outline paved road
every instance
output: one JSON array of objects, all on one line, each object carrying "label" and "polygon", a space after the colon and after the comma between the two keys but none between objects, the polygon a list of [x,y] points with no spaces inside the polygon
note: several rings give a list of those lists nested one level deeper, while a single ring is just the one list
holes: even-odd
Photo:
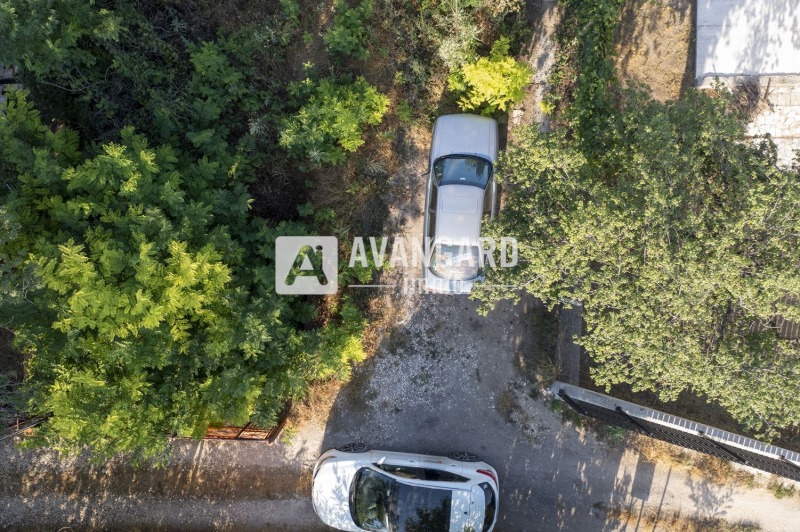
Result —
[{"label": "paved road", "polygon": [[55,451],[23,451],[15,448],[11,439],[0,442],[0,530],[18,530],[28,532],[34,530],[101,530],[210,530],[214,529],[312,531],[324,530],[312,509],[308,494],[309,464],[290,457],[283,446],[264,443],[209,440],[199,442],[180,440],[174,441],[174,452],[167,467],[134,469],[120,456],[99,464],[89,463],[82,457],[59,460]]},{"label": "paved road", "polygon": [[158,497],[114,497],[105,499],[101,505],[89,504],[83,501],[61,496],[51,496],[45,501],[31,501],[23,502],[15,498],[0,498],[0,508],[14,507],[15,519],[2,519],[2,529],[29,532],[33,530],[112,530],[139,531],[168,530],[182,531],[195,530],[220,530],[290,532],[323,532],[331,529],[321,524],[314,513],[309,499],[291,499],[285,500],[257,499],[210,501],[199,499],[166,500]]}]

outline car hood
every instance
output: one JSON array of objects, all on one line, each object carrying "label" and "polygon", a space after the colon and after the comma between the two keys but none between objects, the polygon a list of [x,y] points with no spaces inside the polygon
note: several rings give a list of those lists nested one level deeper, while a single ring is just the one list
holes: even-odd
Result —
[{"label": "car hood", "polygon": [[331,462],[322,464],[319,468],[313,481],[312,499],[315,511],[321,520],[328,525],[343,530],[356,532],[361,531],[352,520],[349,508],[349,489],[358,468],[346,463]]},{"label": "car hood", "polygon": [[489,118],[466,114],[440,116],[437,120],[431,147],[431,162],[442,156],[454,154],[472,154],[482,156],[493,162],[497,159],[498,151],[497,141],[498,135],[496,122]]}]

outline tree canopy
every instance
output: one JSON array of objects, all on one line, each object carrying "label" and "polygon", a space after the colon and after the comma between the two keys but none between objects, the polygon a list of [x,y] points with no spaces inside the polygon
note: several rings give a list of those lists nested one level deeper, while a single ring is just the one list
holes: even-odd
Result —
[{"label": "tree canopy", "polygon": [[[6,29],[13,45],[0,51],[0,63],[20,65],[27,91],[11,92],[0,112],[0,325],[14,330],[16,346],[25,356],[25,379],[20,388],[27,413],[49,416],[28,442],[46,444],[71,452],[88,447],[98,456],[126,450],[137,460],[163,456],[170,435],[201,436],[209,425],[253,423],[270,427],[288,400],[304,396],[310,381],[348,373],[350,362],[364,356],[360,337],[365,323],[358,309],[345,299],[332,298],[321,313],[316,299],[275,295],[274,242],[279,235],[300,235],[319,230],[313,217],[262,218],[253,215],[249,189],[266,164],[287,163],[277,144],[277,129],[256,138],[247,121],[263,117],[265,101],[278,101],[284,87],[272,85],[253,57],[259,45],[282,46],[278,41],[258,41],[256,34],[219,34],[203,12],[208,3],[163,5],[159,2],[53,2],[22,0],[0,5],[0,28]],[[284,109],[275,103],[266,110],[272,119]]]},{"label": "tree canopy", "polygon": [[0,120],[0,149],[8,155],[3,170],[18,178],[17,187],[4,198],[3,224],[12,230],[4,233],[0,258],[8,284],[2,314],[14,326],[19,344],[27,356],[25,391],[29,394],[28,411],[52,416],[38,434],[50,443],[70,449],[89,444],[98,452],[135,451],[148,458],[163,450],[167,434],[202,436],[209,424],[254,422],[270,426],[286,399],[303,395],[307,381],[347,371],[347,361],[360,357],[360,318],[350,304],[343,305],[343,326],[306,332],[298,328],[309,314],[308,303],[275,296],[272,257],[275,237],[281,234],[302,234],[304,227],[285,223],[271,228],[263,220],[247,218],[249,198],[241,185],[214,188],[212,184],[231,181],[233,169],[205,156],[196,160],[167,146],[151,148],[143,136],[126,127],[117,143],[104,144],[94,157],[83,157],[77,150],[77,135],[69,129],[48,130],[22,92],[12,94]]},{"label": "tree canopy", "polygon": [[[800,423],[800,351],[797,340],[782,338],[776,331],[777,317],[800,321],[800,241],[800,177],[797,171],[776,168],[774,145],[767,141],[755,146],[744,139],[744,118],[731,109],[729,99],[691,90],[683,99],[660,104],[638,90],[621,93],[622,107],[609,110],[602,153],[595,144],[587,151],[584,139],[561,130],[544,135],[529,128],[501,158],[499,175],[506,190],[505,207],[489,229],[492,236],[513,235],[520,241],[520,264],[515,268],[490,270],[488,284],[520,286],[552,306],[569,299],[583,302],[587,334],[579,340],[597,364],[591,375],[600,386],[627,382],[636,390],[653,390],[664,400],[674,400],[682,390],[691,390],[717,401],[745,426],[771,436],[780,428]],[[488,303],[516,295],[508,289],[491,288],[477,294]]]}]

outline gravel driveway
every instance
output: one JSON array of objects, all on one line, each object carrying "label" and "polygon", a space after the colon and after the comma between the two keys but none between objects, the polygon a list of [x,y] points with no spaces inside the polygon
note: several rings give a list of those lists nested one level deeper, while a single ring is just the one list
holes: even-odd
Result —
[{"label": "gravel driveway", "polygon": [[[775,531],[797,531],[798,497],[779,500],[764,488],[768,476],[757,473],[757,487],[745,487],[721,479],[718,483],[694,477],[682,469],[645,460],[637,451],[597,439],[592,432],[576,427],[551,410],[524,374],[520,364],[531,357],[526,339],[530,338],[533,301],[524,299],[518,306],[500,305],[485,318],[475,312],[476,304],[464,298],[428,295],[408,300],[410,315],[384,343],[379,354],[361,366],[338,395],[326,427],[321,450],[351,441],[365,441],[371,448],[442,455],[454,450],[471,450],[495,467],[500,474],[501,500],[497,531],[586,531],[637,530],[648,522],[647,529],[676,530],[672,525],[677,515],[699,519],[719,519],[758,526]],[[635,518],[628,526],[604,509],[621,506]]]}]

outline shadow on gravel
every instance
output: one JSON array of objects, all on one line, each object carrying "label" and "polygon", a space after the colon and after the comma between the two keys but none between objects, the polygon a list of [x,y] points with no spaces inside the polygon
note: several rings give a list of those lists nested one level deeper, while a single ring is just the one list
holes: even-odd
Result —
[{"label": "shadow on gravel", "polygon": [[620,466],[624,449],[600,442],[551,410],[521,367],[521,361],[531,358],[526,351],[542,345],[532,339],[533,315],[540,304],[528,297],[515,306],[505,301],[483,318],[476,313],[477,303],[461,297],[423,295],[411,304],[410,317],[382,342],[376,355],[356,369],[350,382],[340,390],[328,421],[322,446],[323,450],[353,441],[364,441],[370,448],[443,455],[455,450],[471,450],[499,470],[502,494],[497,531],[554,530],[613,530],[615,525],[604,512],[612,503],[627,504],[634,500],[649,498],[654,465],[643,462],[624,469]]},{"label": "shadow on gravel", "polygon": [[[267,499],[281,500],[309,494],[310,474],[301,463],[287,463],[278,447],[259,442],[203,440],[199,442],[176,439],[169,465],[164,468],[143,467],[135,470],[119,456],[100,464],[91,464],[83,457],[60,460],[54,451],[23,451],[14,447],[11,441],[4,441],[0,450],[0,529],[41,530],[52,529],[53,524],[91,529],[105,529],[127,523],[124,528],[135,529],[174,529],[181,521],[178,514],[183,506],[191,508],[186,517],[190,523],[207,523],[209,528],[236,525],[249,519],[226,509],[231,501],[247,506],[249,500],[256,506]],[[154,504],[159,507],[151,511],[148,504]],[[169,517],[159,518],[159,512]]]}]

